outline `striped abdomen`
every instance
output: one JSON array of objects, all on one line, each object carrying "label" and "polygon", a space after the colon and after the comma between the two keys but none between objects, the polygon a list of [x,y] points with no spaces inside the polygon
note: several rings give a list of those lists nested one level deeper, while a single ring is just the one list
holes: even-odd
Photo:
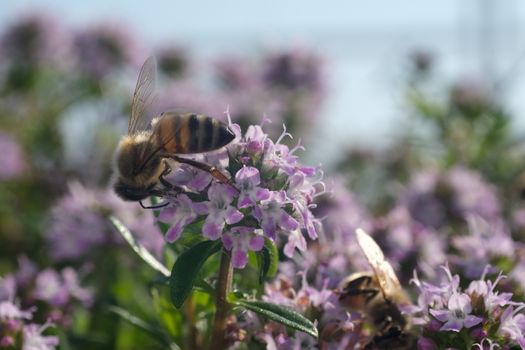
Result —
[{"label": "striped abdomen", "polygon": [[170,153],[184,154],[195,153],[201,153],[215,150],[224,146],[231,142],[236,137],[225,123],[205,115],[188,113],[179,114],[172,112],[166,112],[161,114],[160,118],[154,125],[154,133],[163,146],[164,150]]}]

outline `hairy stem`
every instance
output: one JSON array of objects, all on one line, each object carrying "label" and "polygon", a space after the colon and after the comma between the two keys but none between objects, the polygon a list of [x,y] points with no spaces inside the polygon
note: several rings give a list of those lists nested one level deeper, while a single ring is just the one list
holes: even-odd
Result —
[{"label": "hairy stem", "polygon": [[225,335],[226,321],[229,310],[229,306],[227,300],[227,296],[231,289],[233,268],[231,262],[231,253],[223,248],[221,255],[220,267],[218,280],[216,286],[216,293],[215,300],[216,310],[211,341],[209,347],[210,350],[222,350],[226,348],[225,339]]}]

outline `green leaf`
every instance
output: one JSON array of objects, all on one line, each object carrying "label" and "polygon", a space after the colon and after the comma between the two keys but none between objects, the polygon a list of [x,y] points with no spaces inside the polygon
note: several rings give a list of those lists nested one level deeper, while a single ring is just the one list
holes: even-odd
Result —
[{"label": "green leaf", "polygon": [[255,301],[245,300],[235,300],[234,304],[255,312],[271,320],[282,324],[290,328],[304,332],[316,338],[318,337],[318,331],[312,322],[302,315],[291,309],[286,307],[266,302],[254,300]]},{"label": "green leaf", "polygon": [[163,344],[172,347],[171,342],[167,341],[166,336],[163,332],[158,330],[158,326],[153,325],[132,314],[126,310],[117,306],[110,306],[109,311],[114,313],[132,325],[146,332],[152,336]]},{"label": "green leaf", "polygon": [[180,308],[190,293],[195,283],[198,274],[204,263],[210,256],[219,251],[222,245],[220,241],[203,241],[205,242],[200,242],[191,247],[180,255],[173,266],[170,279],[170,293],[172,302],[176,308]]},{"label": "green leaf", "polygon": [[257,254],[260,269],[259,272],[259,283],[261,284],[265,281],[267,277],[273,277],[277,273],[278,263],[278,251],[276,245],[269,238],[265,237],[265,241],[263,249]]},{"label": "green leaf", "polygon": [[159,272],[166,276],[170,276],[170,273],[167,267],[166,267],[160,262],[139,242],[136,239],[129,230],[123,223],[116,218],[110,215],[109,219],[113,225],[132,248],[144,261],[154,269]]}]

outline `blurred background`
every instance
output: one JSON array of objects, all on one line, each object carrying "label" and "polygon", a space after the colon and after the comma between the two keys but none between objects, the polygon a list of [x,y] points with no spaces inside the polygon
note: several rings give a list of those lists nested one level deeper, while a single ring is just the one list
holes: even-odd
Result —
[{"label": "blurred background", "polygon": [[[323,166],[327,187],[346,197],[320,201],[320,212],[341,209],[346,234],[353,235],[354,226],[373,227],[394,264],[406,264],[402,281],[409,279],[427,238],[417,242],[408,236],[424,227],[438,234],[444,253],[425,265],[428,275],[451,254],[464,254],[458,247],[452,248],[450,231],[467,226],[466,215],[475,214],[488,221],[506,219],[505,234],[521,240],[525,231],[525,162],[525,3],[515,0],[454,0],[328,1],[270,0],[255,3],[237,0],[168,2],[88,1],[0,1],[0,241],[0,277],[18,268],[39,271],[20,256],[29,256],[39,267],[75,268],[80,277],[97,292],[89,315],[76,312],[73,321],[58,316],[53,320],[72,332],[68,339],[74,344],[126,349],[134,341],[123,331],[116,341],[113,322],[99,312],[108,302],[127,306],[142,315],[150,314],[147,288],[128,292],[138,279],[129,267],[137,265],[104,218],[109,212],[121,218],[158,257],[165,246],[151,215],[134,203],[123,203],[109,188],[112,155],[119,138],[126,132],[132,95],[140,67],[149,55],[157,57],[159,81],[155,111],[175,109],[204,113],[225,120],[227,108],[233,121],[243,126],[260,123],[264,116],[273,121],[264,128],[276,139],[281,134],[283,124],[306,149],[301,155],[305,163]],[[485,259],[497,258],[504,272],[516,271],[518,283],[525,287],[525,258],[511,264],[498,253]],[[403,225],[402,238],[380,234]],[[89,298],[71,297],[71,303],[86,302]],[[408,212],[402,221],[397,215],[400,207]],[[514,250],[506,257],[514,260]]]},{"label": "blurred background", "polygon": [[[333,142],[316,142],[309,153],[314,161],[332,162],[340,145],[363,144],[374,147],[387,145],[398,128],[406,119],[402,86],[406,80],[407,58],[420,51],[428,54],[435,64],[440,83],[446,84],[465,79],[496,88],[511,111],[517,111],[524,106],[523,62],[525,58],[524,37],[525,4],[512,0],[502,3],[494,0],[440,1],[423,0],[414,4],[411,0],[384,1],[374,0],[364,4],[353,1],[333,1],[323,4],[313,1],[273,1],[257,4],[248,4],[241,1],[229,0],[218,3],[210,1],[198,2],[142,3],[128,4],[125,0],[108,3],[100,0],[79,4],[63,1],[24,1],[0,3],[0,16],[4,28],[15,22],[18,17],[32,12],[51,16],[67,33],[111,23],[133,40],[134,64],[138,64],[160,47],[174,46],[187,51],[193,67],[191,81],[198,76],[206,80],[212,61],[230,56],[249,61],[274,50],[300,48],[310,51],[323,61],[322,79],[328,92],[323,100],[322,108],[315,112],[318,125],[316,132],[318,139],[329,137]],[[525,126],[523,118],[517,117],[520,127]],[[269,105],[263,112],[272,115]]]}]

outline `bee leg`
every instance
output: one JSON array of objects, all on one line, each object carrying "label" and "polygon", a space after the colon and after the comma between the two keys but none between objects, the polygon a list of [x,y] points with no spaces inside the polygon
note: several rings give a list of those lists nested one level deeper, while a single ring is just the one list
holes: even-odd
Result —
[{"label": "bee leg", "polygon": [[219,181],[219,182],[228,184],[235,188],[237,188],[230,179],[216,168],[208,164],[193,160],[179,157],[175,155],[170,155],[170,159],[171,158],[180,163],[184,163],[195,167],[199,169],[207,172]]}]

